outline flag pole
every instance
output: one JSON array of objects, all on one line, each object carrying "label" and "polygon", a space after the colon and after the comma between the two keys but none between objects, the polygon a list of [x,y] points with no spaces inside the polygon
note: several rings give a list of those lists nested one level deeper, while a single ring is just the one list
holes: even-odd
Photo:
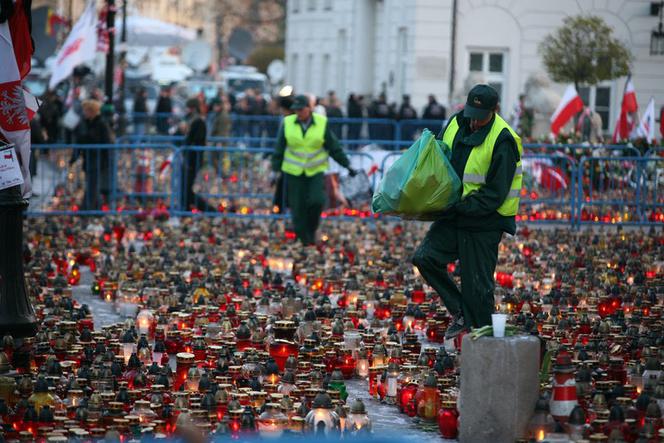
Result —
[{"label": "flag pole", "polygon": [[115,30],[114,26],[115,18],[115,0],[107,0],[107,26],[109,45],[106,59],[105,82],[105,93],[106,99],[105,103],[108,107],[113,105],[113,91],[114,69],[115,35]]}]

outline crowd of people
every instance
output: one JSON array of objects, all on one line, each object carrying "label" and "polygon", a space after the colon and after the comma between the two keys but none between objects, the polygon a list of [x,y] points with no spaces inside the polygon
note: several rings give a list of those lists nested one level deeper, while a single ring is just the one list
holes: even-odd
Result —
[{"label": "crowd of people", "polygon": [[[323,97],[312,97],[314,112],[335,119],[349,119],[342,122],[331,122],[331,128],[340,139],[393,140],[396,136],[392,121],[410,120],[443,121],[447,116],[447,108],[433,95],[429,95],[427,105],[419,111],[411,104],[410,96],[404,95],[400,103],[388,101],[384,93],[372,99],[363,95],[351,93],[344,104],[333,90]],[[201,93],[192,97],[198,101],[200,113],[207,124],[207,137],[276,137],[281,118],[288,107],[288,97],[269,97],[249,88],[240,94],[231,94],[221,89],[212,99]],[[140,86],[129,100],[117,99],[112,107],[102,107],[102,115],[115,135],[186,135],[186,99],[181,99],[170,86],[163,86],[155,103],[150,106],[146,88]],[[34,138],[33,143],[80,143],[77,126],[81,123],[83,117],[82,102],[91,99],[104,103],[104,93],[99,89],[82,83],[72,87],[65,98],[49,90],[42,98],[42,104],[33,125]],[[412,140],[419,127],[416,123],[406,127],[401,134],[401,140]],[[377,119],[366,126],[352,119]]]}]

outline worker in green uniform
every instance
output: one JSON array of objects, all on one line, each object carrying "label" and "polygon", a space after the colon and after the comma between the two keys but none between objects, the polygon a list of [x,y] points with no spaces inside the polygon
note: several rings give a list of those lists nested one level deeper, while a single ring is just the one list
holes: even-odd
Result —
[{"label": "worker in green uniform", "polygon": [[[480,327],[491,324],[491,315],[494,311],[494,273],[497,262],[499,244],[504,233],[514,235],[516,231],[515,217],[517,213],[522,183],[521,157],[522,151],[521,139],[498,113],[499,101],[497,92],[490,85],[477,85],[469,92],[464,110],[451,117],[442,133],[443,142],[451,148],[451,164],[463,183],[462,198],[433,223],[414,255],[412,261],[428,284],[437,291],[452,317],[445,336],[448,340],[473,327]],[[462,285],[460,290],[447,272],[447,265],[459,259]]]},{"label": "worker in green uniform", "polygon": [[356,175],[356,171],[351,168],[349,160],[343,151],[335,135],[330,129],[325,116],[312,112],[308,97],[299,95],[294,98],[291,108],[296,113],[285,117],[278,133],[275,149],[272,158],[272,168],[274,172],[283,171],[289,206],[291,210],[294,229],[298,239],[305,245],[315,244],[317,230],[325,201],[324,176],[328,168],[328,160],[330,156],[343,167],[347,168],[351,176]]}]

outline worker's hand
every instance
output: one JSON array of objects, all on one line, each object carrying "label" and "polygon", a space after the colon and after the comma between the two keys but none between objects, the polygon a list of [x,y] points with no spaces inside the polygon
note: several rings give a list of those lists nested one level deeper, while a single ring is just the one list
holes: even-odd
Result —
[{"label": "worker's hand", "polygon": [[277,181],[277,172],[276,174],[273,170],[269,175],[269,182],[271,187],[273,187],[276,185]]},{"label": "worker's hand", "polygon": [[358,173],[358,171],[350,167],[348,169],[348,173],[350,177],[355,177]]}]

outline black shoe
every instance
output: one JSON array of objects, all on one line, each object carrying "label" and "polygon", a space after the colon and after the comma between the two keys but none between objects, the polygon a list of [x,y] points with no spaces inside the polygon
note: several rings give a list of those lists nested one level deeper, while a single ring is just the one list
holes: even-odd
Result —
[{"label": "black shoe", "polygon": [[446,340],[455,338],[456,337],[463,332],[467,331],[469,329],[465,326],[465,322],[463,317],[460,313],[459,315],[453,316],[453,318],[445,333],[445,338]]}]

